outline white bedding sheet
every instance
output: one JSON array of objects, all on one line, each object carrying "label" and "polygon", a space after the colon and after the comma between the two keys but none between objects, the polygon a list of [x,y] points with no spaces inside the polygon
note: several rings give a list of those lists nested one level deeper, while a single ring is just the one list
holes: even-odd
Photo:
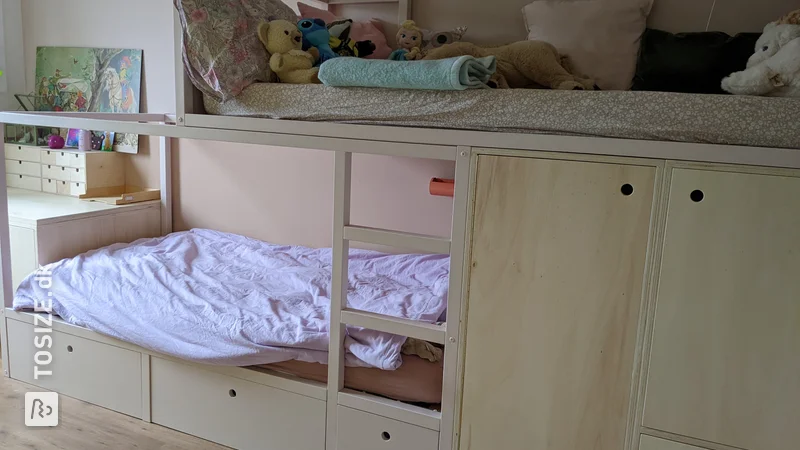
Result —
[{"label": "white bedding sheet", "polygon": [[[327,363],[329,332],[331,250],[275,245],[237,235],[202,229],[196,229],[159,238],[143,239],[130,244],[118,244],[45,266],[52,275],[52,285],[49,289],[33,274],[22,283],[15,295],[14,309],[33,310],[35,298],[41,304],[52,297],[54,311],[66,321],[162,353],[198,362],[239,366],[267,364],[294,359],[309,362]],[[390,255],[353,249],[350,254],[348,304],[352,308],[431,323],[442,315],[446,307],[450,258],[446,255]],[[394,370],[401,365],[401,348],[406,338],[348,326],[345,342],[348,365]]]}]

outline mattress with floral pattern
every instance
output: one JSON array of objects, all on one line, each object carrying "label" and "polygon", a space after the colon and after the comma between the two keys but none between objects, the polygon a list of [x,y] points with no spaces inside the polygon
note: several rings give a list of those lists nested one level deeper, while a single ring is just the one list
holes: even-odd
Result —
[{"label": "mattress with floral pattern", "polygon": [[538,89],[472,90],[451,92],[360,88],[338,88],[319,85],[295,85],[271,83],[258,83],[247,88],[238,96],[226,102],[220,102],[209,96],[205,96],[205,106],[208,114],[294,120],[503,132],[552,134],[784,148],[800,148],[800,99],[633,91],[558,91]]}]

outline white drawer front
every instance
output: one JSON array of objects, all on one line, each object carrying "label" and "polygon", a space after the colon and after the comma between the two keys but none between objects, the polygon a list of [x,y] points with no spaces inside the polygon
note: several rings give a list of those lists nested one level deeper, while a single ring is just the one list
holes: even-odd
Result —
[{"label": "white drawer front", "polygon": [[23,175],[10,174],[6,174],[7,184],[8,187],[38,191],[42,190],[41,178]]},{"label": "white drawer front", "polygon": [[342,406],[338,406],[338,417],[337,450],[438,450],[439,433],[435,431]]},{"label": "white drawer front", "polygon": [[42,165],[41,168],[42,174],[42,178],[65,181],[71,181],[71,173],[70,168],[62,166],[51,165]]},{"label": "white drawer front", "polygon": [[56,164],[60,166],[70,167],[77,168],[86,168],[86,155],[83,153],[77,153],[60,151],[56,153]]},{"label": "white drawer front", "polygon": [[34,379],[34,358],[38,350],[34,344],[35,333],[33,325],[9,319],[8,323],[10,368],[12,378],[129,415],[140,418],[142,413],[141,368],[141,354],[136,352],[57,332],[52,332],[52,348],[48,350],[52,355],[52,363],[48,366],[40,366],[41,370],[52,370],[52,377],[40,376],[38,380]]},{"label": "white drawer front", "polygon": [[6,159],[6,173],[11,174],[18,174],[36,177],[41,177],[41,164],[34,162],[19,160],[12,160]]},{"label": "white drawer front", "polygon": [[82,195],[86,193],[86,187],[85,183],[79,183],[68,181],[56,181],[57,193],[61,195],[76,196]]},{"label": "white drawer front", "polygon": [[151,362],[151,416],[153,422],[225,445],[244,450],[250,449],[271,450],[325,450],[325,402],[305,396],[204,370],[196,367],[152,357]]},{"label": "white drawer front", "polygon": [[43,178],[42,181],[42,191],[49,193],[57,194],[58,190],[57,186],[61,182],[57,180]]},{"label": "white drawer front", "polygon": [[40,162],[40,148],[37,147],[5,143],[5,158],[32,162]]},{"label": "white drawer front", "polygon": [[87,179],[86,174],[86,168],[69,168],[70,180],[73,182],[86,183]]},{"label": "white drawer front", "polygon": [[57,161],[56,155],[62,152],[55,150],[51,150],[47,149],[45,150],[41,150],[40,159],[41,157],[41,163],[44,164],[56,165]]}]

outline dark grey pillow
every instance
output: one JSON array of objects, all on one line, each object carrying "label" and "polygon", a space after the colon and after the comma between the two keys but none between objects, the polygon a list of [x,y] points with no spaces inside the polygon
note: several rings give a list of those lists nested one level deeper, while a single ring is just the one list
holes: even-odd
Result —
[{"label": "dark grey pillow", "polygon": [[676,34],[648,28],[643,35],[634,82],[633,90],[661,91],[691,93],[720,94],[726,93],[720,88],[721,80],[732,73],[744,69],[748,59],[753,53],[759,33],[743,33],[733,36],[720,32],[701,32]]}]

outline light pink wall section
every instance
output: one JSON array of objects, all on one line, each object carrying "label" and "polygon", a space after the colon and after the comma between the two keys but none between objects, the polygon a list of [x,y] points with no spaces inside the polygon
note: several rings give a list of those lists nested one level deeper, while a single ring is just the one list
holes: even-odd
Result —
[{"label": "light pink wall section", "polygon": [[[204,227],[240,233],[274,242],[315,246],[330,246],[332,225],[333,153],[324,151],[245,145],[235,145],[204,141],[181,140],[174,152],[175,228]],[[392,228],[405,231],[449,236],[452,199],[429,196],[426,183],[433,176],[453,176],[453,163],[363,155],[355,155],[353,163],[352,223],[361,225]]]}]

